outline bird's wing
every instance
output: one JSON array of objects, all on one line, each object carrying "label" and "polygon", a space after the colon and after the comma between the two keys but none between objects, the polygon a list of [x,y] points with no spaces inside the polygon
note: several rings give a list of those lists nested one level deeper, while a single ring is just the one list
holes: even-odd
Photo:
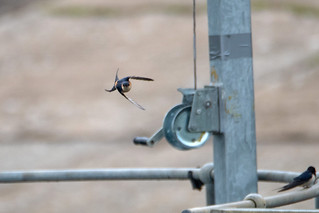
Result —
[{"label": "bird's wing", "polygon": [[119,80],[118,75],[119,68],[118,68],[116,73],[115,82]]},{"label": "bird's wing", "polygon": [[130,98],[125,95],[125,94],[121,92],[119,93],[123,96],[133,104],[140,108],[140,109],[145,110],[145,108],[144,108],[140,105],[134,101]]},{"label": "bird's wing", "polygon": [[293,182],[286,185],[281,188],[278,192],[280,192],[288,190],[297,186],[301,185],[302,184],[296,181],[293,181]]},{"label": "bird's wing", "polygon": [[130,76],[127,78],[137,80],[151,81],[155,81],[153,79],[145,77],[134,76]]},{"label": "bird's wing", "polygon": [[304,172],[300,175],[294,178],[293,180],[299,182],[303,183],[308,181],[310,181],[308,180],[312,178],[312,174],[310,172],[306,171]]},{"label": "bird's wing", "polygon": [[294,178],[292,182],[282,187],[279,191],[280,192],[293,188],[297,186],[300,186],[307,182],[312,178],[312,174],[310,172],[306,171],[304,172],[300,175]]},{"label": "bird's wing", "polygon": [[118,75],[119,68],[118,67],[115,78],[114,85],[112,88],[113,89],[107,90],[109,89],[105,89],[105,91],[110,92],[114,91],[115,89],[116,91],[116,85],[115,85],[118,80],[119,80]]},{"label": "bird's wing", "polygon": [[114,91],[115,89],[116,91],[116,87],[114,85],[111,90],[105,89],[105,91],[110,92]]}]

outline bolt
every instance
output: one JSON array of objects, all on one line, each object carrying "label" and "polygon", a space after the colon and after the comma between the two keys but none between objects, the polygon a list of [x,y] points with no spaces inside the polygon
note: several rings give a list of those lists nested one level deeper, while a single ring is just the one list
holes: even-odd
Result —
[{"label": "bolt", "polygon": [[205,104],[206,109],[207,108],[211,107],[212,104],[211,101],[206,101]]}]

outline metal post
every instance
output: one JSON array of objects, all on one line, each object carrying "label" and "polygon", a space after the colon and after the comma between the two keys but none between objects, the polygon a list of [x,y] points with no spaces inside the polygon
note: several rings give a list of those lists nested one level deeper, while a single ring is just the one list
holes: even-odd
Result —
[{"label": "metal post", "polygon": [[215,195],[214,190],[215,190],[213,181],[212,183],[209,183],[205,184],[206,190],[206,204],[209,205],[214,205],[215,203]]},{"label": "metal post", "polygon": [[222,135],[214,135],[213,141],[214,145],[214,164],[215,200],[216,204],[241,200],[248,194],[257,192],[256,150],[255,116],[254,109],[254,92],[252,62],[251,28],[250,11],[250,0],[207,0],[209,35],[210,67],[210,74],[212,84],[220,87],[220,96],[219,100],[220,112],[220,122]]}]

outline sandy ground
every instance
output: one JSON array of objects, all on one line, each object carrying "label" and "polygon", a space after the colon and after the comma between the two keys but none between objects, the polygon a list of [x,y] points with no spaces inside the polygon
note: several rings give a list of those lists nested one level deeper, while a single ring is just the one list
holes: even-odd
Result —
[{"label": "sandy ground", "polygon": [[[135,1],[99,1],[71,0],[67,1],[48,1],[1,13],[0,20],[0,151],[1,170],[61,169],[76,168],[166,167],[194,167],[201,166],[212,160],[212,146],[209,142],[201,149],[184,152],[175,150],[164,141],[152,148],[134,146],[131,139],[137,136],[149,136],[162,125],[163,117],[168,110],[181,101],[181,96],[175,88],[193,86],[192,63],[192,22],[188,4],[180,0],[173,4],[169,1],[158,1],[150,3],[143,0]],[[278,169],[298,172],[310,165],[318,167],[319,111],[318,81],[319,77],[319,29],[318,14],[298,13],[288,7],[253,8],[252,19],[255,89],[258,165],[258,169]],[[16,184],[0,185],[0,212],[179,212],[184,208],[205,205],[205,193],[192,190],[189,181],[134,182],[97,182]],[[200,2],[197,20],[199,87],[209,83],[207,21],[204,2]],[[139,75],[154,78],[154,82],[135,82],[130,97],[145,107],[146,111],[140,110],[116,93],[105,93],[104,88],[112,88],[115,72],[119,66],[120,76]],[[280,184],[261,183],[258,190],[263,196],[272,195]],[[287,208],[313,208],[313,201],[307,201]],[[318,7],[317,1],[302,1],[312,9]]]}]

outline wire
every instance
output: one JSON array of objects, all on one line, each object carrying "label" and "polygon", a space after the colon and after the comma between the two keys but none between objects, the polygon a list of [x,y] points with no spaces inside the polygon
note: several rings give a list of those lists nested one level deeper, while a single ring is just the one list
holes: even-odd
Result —
[{"label": "wire", "polygon": [[193,51],[194,67],[194,88],[196,91],[197,87],[197,78],[196,61],[196,57],[197,59],[196,52],[196,7],[195,0],[193,0]]}]

